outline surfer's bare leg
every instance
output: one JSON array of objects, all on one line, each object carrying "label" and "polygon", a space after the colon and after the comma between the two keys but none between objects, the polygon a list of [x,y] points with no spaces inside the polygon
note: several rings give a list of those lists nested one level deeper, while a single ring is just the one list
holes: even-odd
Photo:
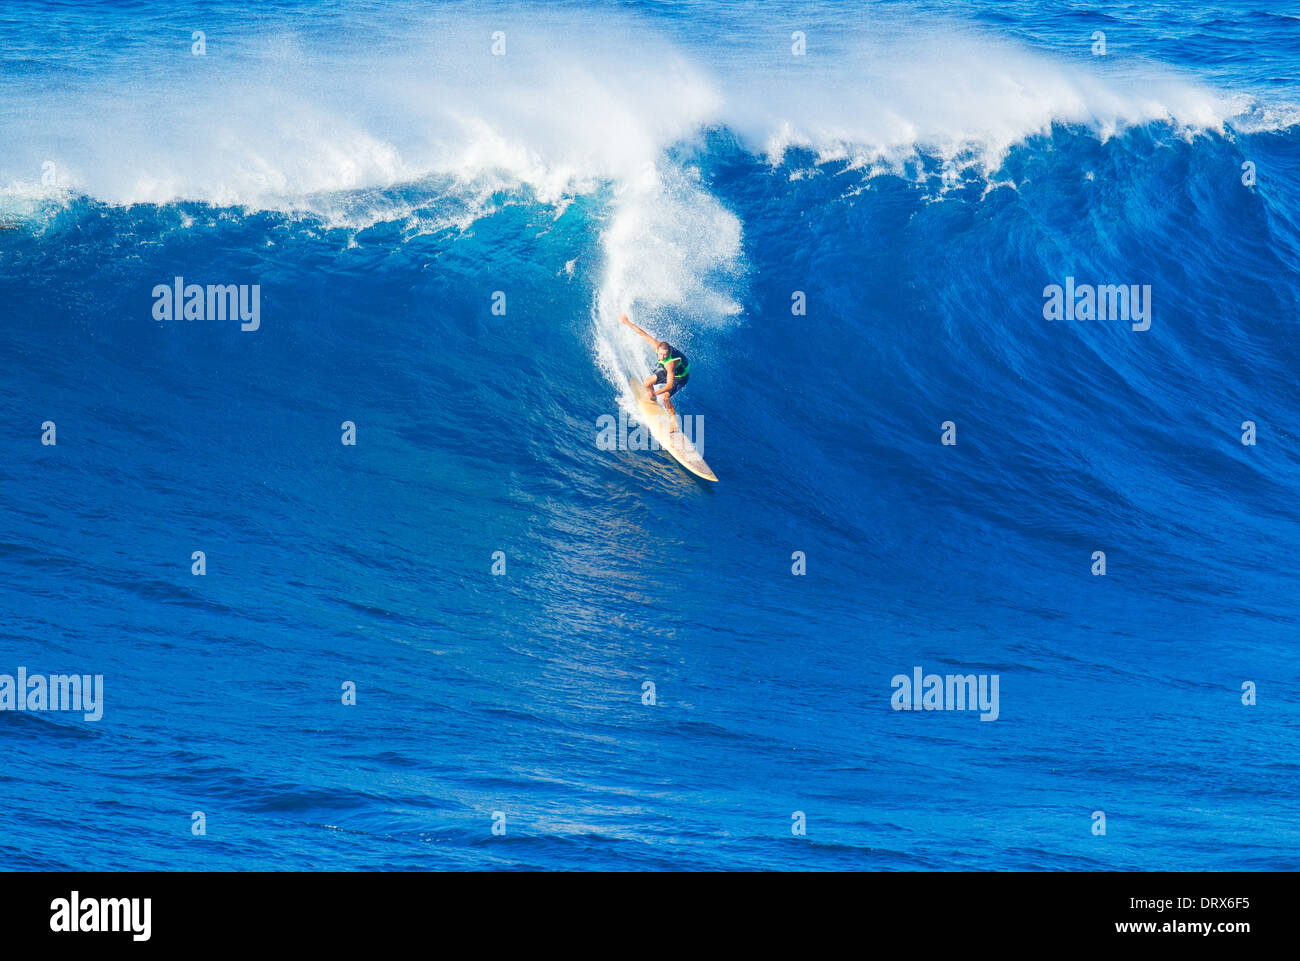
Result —
[{"label": "surfer's bare leg", "polygon": [[678,432],[677,419],[677,415],[670,398],[669,393],[666,391],[660,396],[670,418],[669,423],[669,432],[674,433]]},{"label": "surfer's bare leg", "polygon": [[646,396],[652,403],[655,400],[654,387],[657,382],[657,379],[655,375],[650,375],[642,382],[646,392]]}]

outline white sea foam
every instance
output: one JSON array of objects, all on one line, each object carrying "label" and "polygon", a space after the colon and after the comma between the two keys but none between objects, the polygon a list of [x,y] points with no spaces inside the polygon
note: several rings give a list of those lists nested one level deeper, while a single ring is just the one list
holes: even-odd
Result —
[{"label": "white sea foam", "polygon": [[[1295,117],[1284,108],[1265,109],[1155,66],[1123,73],[1091,57],[1051,55],[951,24],[905,20],[848,21],[810,32],[806,56],[793,57],[786,34],[730,27],[703,43],[682,32],[670,37],[631,14],[450,15],[401,6],[380,21],[368,6],[338,35],[274,25],[242,36],[236,28],[210,40],[206,56],[166,55],[148,43],[98,53],[109,61],[78,89],[10,78],[1,82],[0,213],[10,217],[77,193],[119,205],[185,200],[298,213],[358,229],[383,219],[402,219],[415,231],[466,223],[492,207],[494,191],[521,191],[544,203],[562,205],[576,195],[599,191],[611,201],[599,240],[604,267],[592,308],[599,361],[620,388],[639,348],[616,320],[625,309],[662,337],[676,336],[688,311],[693,323],[723,324],[739,310],[730,292],[741,269],[742,225],[670,151],[712,127],[725,127],[775,165],[794,147],[808,148],[819,162],[840,158],[866,170],[898,170],[919,152],[942,159],[952,175],[974,164],[992,175],[1011,146],[1058,123],[1082,125],[1103,138],[1134,124],[1161,120],[1189,130],[1221,130],[1236,116],[1255,127]],[[425,182],[458,186],[468,199],[460,213],[431,215],[392,193]],[[44,162],[56,165],[58,188],[40,184]],[[495,30],[505,31],[506,56],[491,53]]]},{"label": "white sea foam", "polygon": [[[403,18],[383,29],[362,20],[334,41],[299,35],[290,27],[214,38],[204,58],[179,51],[164,58],[149,44],[97,53],[109,62],[80,88],[66,79],[54,90],[29,75],[2,81],[6,109],[0,121],[0,182],[12,181],[10,191],[37,188],[44,161],[55,161],[61,184],[113,204],[158,203],[182,199],[236,206],[307,209],[322,195],[407,183],[435,175],[470,181],[491,175],[529,187],[543,202],[638,177],[648,164],[662,163],[664,148],[723,124],[775,163],[794,145],[861,164],[899,159],[919,150],[946,158],[974,152],[995,167],[1010,146],[1059,122],[1083,125],[1105,137],[1132,124],[1161,120],[1199,130],[1220,130],[1236,116],[1253,125],[1294,123],[1295,107],[1264,107],[1154,66],[1121,72],[1102,58],[1048,54],[960,26],[912,19],[837,24],[811,36],[805,57],[792,56],[787,39],[768,30],[725,31],[724,44],[657,35],[659,27],[627,15],[528,15],[526,20],[403,10]],[[506,26],[506,56],[491,55],[492,31]]]}]

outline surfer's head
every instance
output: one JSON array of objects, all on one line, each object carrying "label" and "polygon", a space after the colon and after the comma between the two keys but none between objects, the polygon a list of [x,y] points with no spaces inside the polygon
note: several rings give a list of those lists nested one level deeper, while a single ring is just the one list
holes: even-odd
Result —
[{"label": "surfer's head", "polygon": [[660,359],[665,359],[669,356],[670,346],[667,341],[660,341],[657,345],[657,354]]}]

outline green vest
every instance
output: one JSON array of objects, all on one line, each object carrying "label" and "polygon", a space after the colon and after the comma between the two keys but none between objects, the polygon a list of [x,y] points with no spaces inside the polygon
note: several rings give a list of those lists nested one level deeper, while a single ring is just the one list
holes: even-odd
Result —
[{"label": "green vest", "polygon": [[670,352],[669,357],[664,359],[658,359],[658,365],[664,367],[666,371],[672,372],[672,365],[680,361],[686,365],[674,373],[675,379],[683,379],[689,376],[690,366],[686,358],[678,353]]}]

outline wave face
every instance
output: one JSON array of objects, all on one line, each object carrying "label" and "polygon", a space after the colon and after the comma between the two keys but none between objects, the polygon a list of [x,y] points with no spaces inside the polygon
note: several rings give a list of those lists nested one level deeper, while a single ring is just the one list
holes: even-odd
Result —
[{"label": "wave face", "polygon": [[[19,868],[456,868],[1295,869],[1296,586],[1288,564],[1300,544],[1295,319],[1300,308],[1300,101],[1293,80],[1300,21],[1230,4],[1097,14],[1076,3],[1033,12],[993,4],[653,5],[637,13],[586,5],[283,4],[258,12],[144,2],[131,9],[20,6],[0,27],[0,491],[0,672],[104,674],[105,716],[1,713],[0,860]],[[692,380],[677,406],[705,423],[704,452],[722,483],[706,488],[659,453],[600,449],[597,419],[630,408],[624,384],[649,370],[649,354],[616,320],[623,311],[691,356]],[[1000,677],[999,718],[891,710],[891,679],[914,668]],[[259,284],[258,330],[233,319],[156,319],[156,287]],[[1046,319],[1047,287],[1133,285],[1147,318]],[[208,844],[189,835],[192,811],[207,812]],[[1092,836],[1094,810],[1127,828]],[[789,838],[793,811],[807,813],[807,838]]]}]

